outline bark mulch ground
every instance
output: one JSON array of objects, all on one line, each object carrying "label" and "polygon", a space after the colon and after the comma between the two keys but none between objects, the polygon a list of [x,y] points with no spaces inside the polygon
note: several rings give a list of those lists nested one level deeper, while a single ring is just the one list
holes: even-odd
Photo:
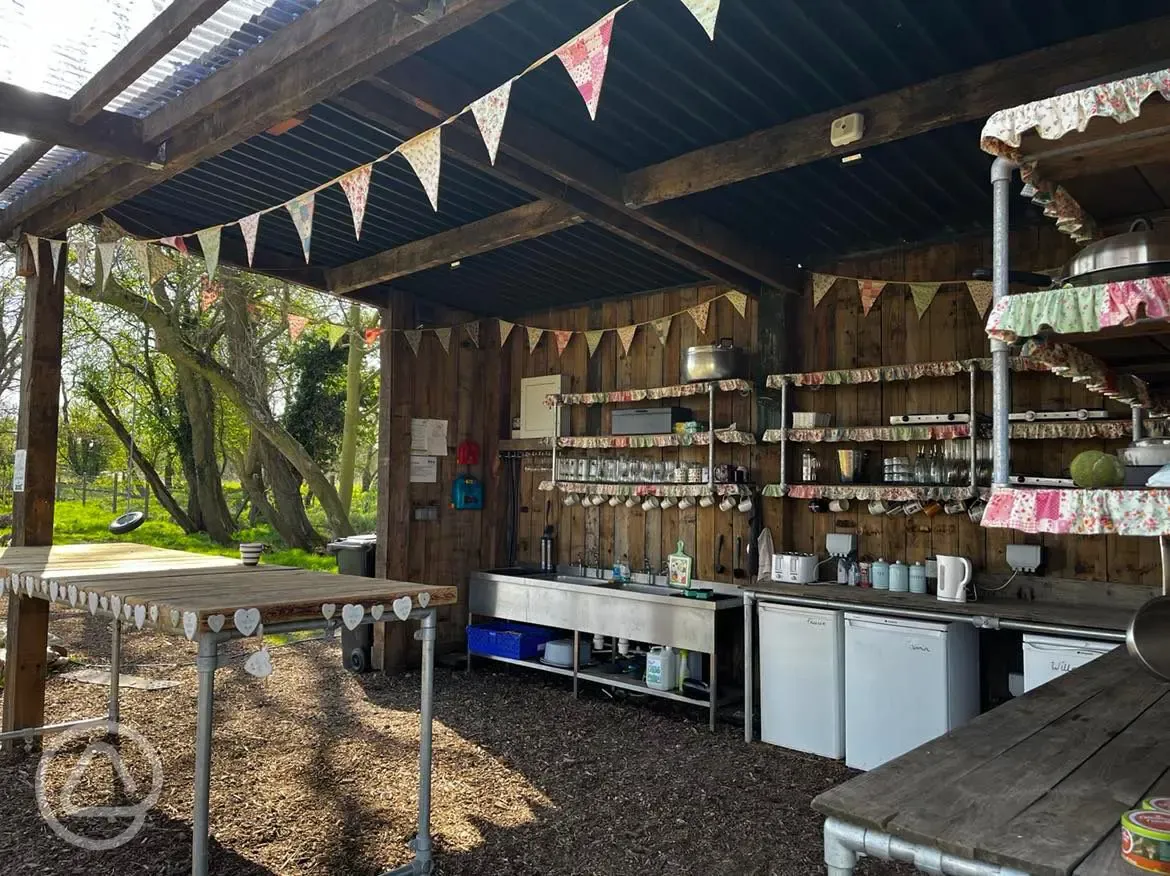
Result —
[{"label": "bark mulch ground", "polygon": [[[742,741],[742,729],[729,724],[709,734],[704,710],[610,698],[594,687],[574,702],[562,679],[487,665],[470,675],[446,669],[437,670],[433,819],[439,874],[650,875],[749,874],[756,876],[823,873],[820,818],[808,807],[812,796],[852,775],[841,764]],[[218,673],[212,792],[212,873],[221,876],[377,874],[410,859],[406,844],[416,827],[418,674],[353,676],[342,669],[336,643],[310,642],[274,650],[275,675],[262,682],[245,675],[239,657]],[[160,692],[123,691],[122,718],[157,747],[165,773],[162,795],[135,839],[111,851],[83,852],[58,838],[38,812],[34,791],[37,759],[18,751],[0,756],[0,875],[189,874],[196,689],[193,646],[173,639],[132,633],[124,636],[125,672],[179,680],[180,686]],[[56,614],[52,628],[82,662],[100,666],[109,659],[107,627],[82,612]],[[48,682],[48,721],[103,715],[106,689],[53,678]],[[109,806],[115,781],[108,759],[97,759],[71,794],[73,806]],[[46,784],[58,798],[77,759],[55,759]],[[149,769],[135,751],[126,751],[127,767],[142,789],[149,786]],[[858,874],[906,874],[905,868],[867,859]],[[91,836],[101,834],[92,818],[65,819],[65,824]],[[125,825],[118,821],[103,828],[113,835]]]}]

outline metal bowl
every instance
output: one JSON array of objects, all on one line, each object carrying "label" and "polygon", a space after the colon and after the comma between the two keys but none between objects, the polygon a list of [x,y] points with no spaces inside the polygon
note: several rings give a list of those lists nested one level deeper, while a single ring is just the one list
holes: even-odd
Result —
[{"label": "metal bowl", "polygon": [[1160,596],[1152,599],[1143,605],[1134,615],[1127,629],[1126,638],[1127,650],[1149,671],[1160,678],[1170,681],[1170,596]]},{"label": "metal bowl", "polygon": [[1170,463],[1170,439],[1160,438],[1144,438],[1136,441],[1122,451],[1123,462],[1131,466],[1160,466]]},{"label": "metal bowl", "polygon": [[1063,272],[1064,278],[1058,282],[1081,286],[1164,275],[1170,270],[1170,228],[1163,226],[1153,228],[1147,220],[1135,220],[1129,232],[1105,238],[1087,246],[1065,265]]}]

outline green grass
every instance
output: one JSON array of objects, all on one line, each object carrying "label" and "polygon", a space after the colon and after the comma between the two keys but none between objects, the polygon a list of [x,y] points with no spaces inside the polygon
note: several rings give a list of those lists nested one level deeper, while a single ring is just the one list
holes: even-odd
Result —
[{"label": "green grass", "polygon": [[[104,503],[90,502],[83,506],[80,501],[56,502],[54,524],[54,541],[60,544],[130,542],[202,554],[238,557],[237,545],[225,546],[214,543],[206,534],[187,535],[168,518],[154,514],[134,532],[121,536],[110,533],[107,528],[114,515]],[[236,537],[241,542],[261,542],[274,548],[263,554],[261,563],[284,565],[320,571],[336,572],[336,563],[333,557],[284,547],[273,529],[267,525],[241,530]]]}]

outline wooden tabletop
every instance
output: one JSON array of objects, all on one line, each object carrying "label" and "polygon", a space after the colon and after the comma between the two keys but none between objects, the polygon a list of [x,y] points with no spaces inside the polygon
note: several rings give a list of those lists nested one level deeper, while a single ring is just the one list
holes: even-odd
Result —
[{"label": "wooden tabletop", "polygon": [[812,805],[818,812],[966,858],[1016,868],[1037,876],[1129,876],[1136,871],[1121,860],[1119,818],[1146,797],[1170,792],[1170,686],[1145,672],[1122,647],[878,768],[817,796]]},{"label": "wooden tabletop", "polygon": [[834,584],[802,585],[760,580],[745,588],[757,593],[819,599],[841,603],[842,610],[848,610],[851,605],[939,612],[969,616],[979,616],[1073,627],[1088,630],[1095,629],[1119,632],[1125,631],[1134,612],[1132,607],[1110,607],[1040,601],[994,599],[960,603],[941,601],[932,596],[871,589]]},{"label": "wooden tabletop", "polygon": [[88,608],[95,615],[120,617],[167,634],[191,636],[212,626],[231,630],[236,610],[257,609],[262,623],[307,622],[332,616],[340,620],[347,605],[360,606],[374,617],[384,615],[392,621],[394,601],[409,597],[413,608],[454,604],[457,600],[457,588],[324,573],[274,565],[244,566],[239,559],[200,555],[128,543],[0,549],[0,574],[9,590],[71,606]]}]

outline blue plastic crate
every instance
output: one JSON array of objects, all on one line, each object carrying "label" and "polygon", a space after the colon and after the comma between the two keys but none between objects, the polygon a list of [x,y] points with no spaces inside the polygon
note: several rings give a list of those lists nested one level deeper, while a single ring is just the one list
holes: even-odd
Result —
[{"label": "blue plastic crate", "polygon": [[544,644],[557,637],[558,631],[543,627],[504,621],[491,621],[477,624],[472,624],[467,627],[468,648],[471,653],[489,656],[498,656],[516,659],[531,659],[537,657]]}]

